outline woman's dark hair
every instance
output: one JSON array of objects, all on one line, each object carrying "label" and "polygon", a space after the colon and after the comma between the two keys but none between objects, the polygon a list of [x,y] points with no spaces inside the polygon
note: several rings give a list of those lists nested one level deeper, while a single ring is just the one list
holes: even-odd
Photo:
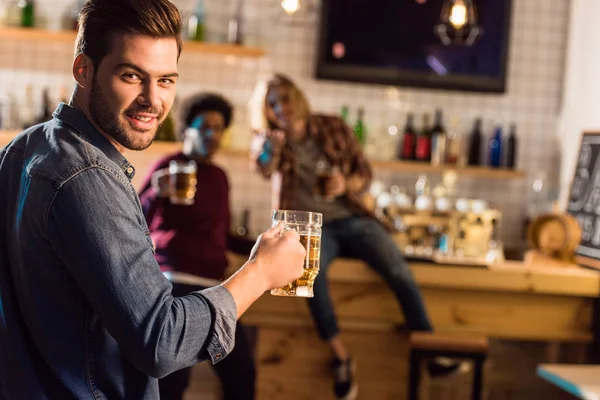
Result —
[{"label": "woman's dark hair", "polygon": [[189,127],[196,116],[208,111],[212,111],[220,113],[223,117],[226,129],[230,126],[233,115],[233,105],[221,95],[214,93],[201,93],[186,100],[182,106],[181,111],[181,125],[182,131]]}]

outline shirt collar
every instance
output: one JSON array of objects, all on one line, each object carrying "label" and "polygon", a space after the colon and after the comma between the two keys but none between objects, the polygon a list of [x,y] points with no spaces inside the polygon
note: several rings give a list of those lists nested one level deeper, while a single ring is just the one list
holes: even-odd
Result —
[{"label": "shirt collar", "polygon": [[96,128],[87,118],[82,112],[64,103],[60,103],[54,112],[53,117],[59,121],[70,126],[87,139],[91,144],[99,149],[112,161],[117,164],[130,181],[135,176],[135,169],[128,161]]}]

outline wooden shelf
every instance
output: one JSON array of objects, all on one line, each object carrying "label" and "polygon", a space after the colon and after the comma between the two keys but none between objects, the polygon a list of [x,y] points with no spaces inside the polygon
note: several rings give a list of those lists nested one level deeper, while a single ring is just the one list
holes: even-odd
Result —
[{"label": "wooden shelf", "polygon": [[450,171],[455,171],[460,176],[468,176],[481,178],[498,179],[518,179],[526,177],[525,171],[502,168],[495,168],[482,166],[474,167],[458,167],[447,165],[436,166],[424,162],[406,161],[373,161],[372,164],[374,168],[386,169],[399,172],[414,173],[439,174]]},{"label": "wooden shelf", "polygon": [[[76,31],[53,31],[34,28],[4,27],[0,27],[0,39],[27,41],[37,41],[47,43],[66,43],[73,44],[76,37]],[[226,55],[255,58],[262,57],[266,54],[264,49],[252,47],[219,43],[199,42],[186,41],[184,44],[184,51],[188,53],[201,53]]]},{"label": "wooden shelf", "polygon": [[[427,163],[404,161],[372,161],[371,164],[374,169],[382,169],[405,173],[414,173],[441,174],[447,171],[456,171],[457,175],[477,178],[492,179],[523,179],[527,174],[521,170],[512,170],[500,168],[478,167],[470,167],[456,168],[449,166],[434,166]],[[177,142],[168,142],[156,141],[145,151],[149,153],[166,154],[181,149],[181,143]],[[249,158],[249,150],[235,150],[222,150],[218,153],[218,157]],[[20,132],[14,131],[0,131],[0,148]]]}]

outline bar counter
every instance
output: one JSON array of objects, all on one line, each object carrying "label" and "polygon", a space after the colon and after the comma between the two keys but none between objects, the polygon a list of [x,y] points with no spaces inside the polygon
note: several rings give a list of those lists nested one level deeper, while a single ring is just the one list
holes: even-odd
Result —
[{"label": "bar counter", "polygon": [[[472,332],[483,333],[492,338],[540,341],[581,342],[591,342],[594,338],[592,324],[595,299],[600,297],[600,273],[577,267],[533,267],[521,262],[509,262],[487,268],[483,267],[441,265],[419,262],[411,262],[410,267],[425,299],[426,305],[436,330],[448,332]],[[395,329],[403,323],[402,314],[392,293],[378,276],[362,262],[349,259],[337,259],[332,265],[329,274],[331,293],[342,327],[361,330],[386,330]],[[277,297],[266,294],[251,307],[244,318],[247,322],[260,325],[282,324],[299,326],[311,324],[305,300]],[[235,255],[230,255],[231,268],[239,267],[246,260]]]}]

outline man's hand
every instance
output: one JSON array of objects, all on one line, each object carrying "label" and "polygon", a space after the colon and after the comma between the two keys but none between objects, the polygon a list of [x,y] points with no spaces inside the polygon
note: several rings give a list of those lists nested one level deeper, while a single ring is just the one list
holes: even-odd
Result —
[{"label": "man's hand", "polygon": [[247,310],[249,306],[261,296],[265,291],[275,288],[281,287],[302,276],[306,251],[300,242],[298,233],[292,230],[283,232],[283,225],[279,224],[260,235],[251,253],[250,260],[222,285],[229,290],[236,304],[238,318]]},{"label": "man's hand", "polygon": [[306,250],[299,241],[299,234],[293,230],[284,230],[284,226],[281,223],[260,235],[250,255],[250,263],[255,264],[264,275],[264,281],[268,290],[286,285],[290,282],[302,276],[304,260],[306,254]]}]

